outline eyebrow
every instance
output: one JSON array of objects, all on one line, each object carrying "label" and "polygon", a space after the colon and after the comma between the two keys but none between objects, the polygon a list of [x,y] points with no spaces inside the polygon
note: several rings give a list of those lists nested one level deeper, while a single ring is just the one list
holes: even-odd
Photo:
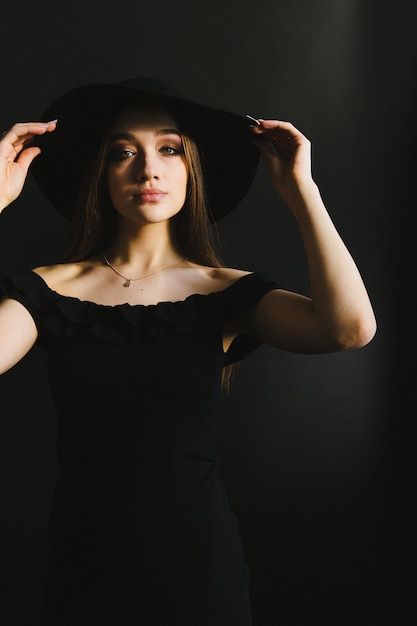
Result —
[{"label": "eyebrow", "polygon": [[[135,138],[134,134],[129,132],[121,132],[115,134],[111,136],[110,140],[113,141],[121,139],[122,140],[134,140]],[[179,130],[175,128],[164,128],[162,129],[158,129],[155,133],[157,136],[172,135],[172,134],[181,137]]]}]

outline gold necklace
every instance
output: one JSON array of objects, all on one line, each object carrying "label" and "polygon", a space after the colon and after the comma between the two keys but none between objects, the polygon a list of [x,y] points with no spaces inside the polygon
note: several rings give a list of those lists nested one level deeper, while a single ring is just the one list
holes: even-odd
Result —
[{"label": "gold necklace", "polygon": [[187,259],[183,258],[180,261],[176,263],[159,269],[146,275],[135,278],[130,278],[126,277],[117,270],[108,260],[105,254],[103,252],[103,258],[107,266],[115,272],[119,276],[124,279],[125,282],[123,284],[124,287],[131,287],[132,282],[144,279],[167,269],[175,267],[183,263]]}]

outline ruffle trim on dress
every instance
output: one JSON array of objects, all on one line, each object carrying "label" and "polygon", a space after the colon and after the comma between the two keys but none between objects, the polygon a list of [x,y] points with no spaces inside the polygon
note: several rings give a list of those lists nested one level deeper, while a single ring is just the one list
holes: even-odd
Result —
[{"label": "ruffle trim on dress", "polygon": [[49,334],[77,340],[90,337],[113,343],[136,343],[147,337],[159,340],[166,340],[175,335],[195,334],[199,330],[192,302],[186,307],[173,307],[171,303],[159,303],[151,308],[133,308],[128,304],[111,307],[83,301],[57,299],[43,316],[42,328]]},{"label": "ruffle trim on dress", "polygon": [[39,275],[31,271],[26,271],[0,281],[0,293],[21,302],[32,316],[38,329],[40,339],[48,335],[73,340],[91,338],[113,343],[134,343],[146,339],[165,340],[178,336],[206,333],[209,328],[223,326],[225,322],[233,319],[256,304],[261,297],[274,288],[278,288],[277,284],[257,273],[246,274],[223,290],[207,294],[192,294],[183,300],[174,302],[162,302],[152,305],[140,305],[121,304],[113,306],[100,304],[62,295],[52,290]]}]

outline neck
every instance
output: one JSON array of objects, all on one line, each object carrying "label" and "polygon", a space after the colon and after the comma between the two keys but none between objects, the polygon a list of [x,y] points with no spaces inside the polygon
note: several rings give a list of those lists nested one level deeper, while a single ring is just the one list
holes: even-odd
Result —
[{"label": "neck", "polygon": [[153,224],[142,226],[133,233],[131,228],[125,233],[122,228],[115,242],[105,253],[107,258],[114,264],[122,268],[128,272],[136,274],[142,274],[180,261],[184,256],[179,249],[169,229],[166,228],[164,224]]}]

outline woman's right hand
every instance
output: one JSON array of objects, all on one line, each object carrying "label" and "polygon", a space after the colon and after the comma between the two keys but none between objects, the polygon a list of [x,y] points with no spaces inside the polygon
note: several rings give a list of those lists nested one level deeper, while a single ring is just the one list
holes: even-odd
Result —
[{"label": "woman's right hand", "polygon": [[39,147],[27,145],[36,137],[52,131],[56,129],[57,119],[46,123],[41,122],[15,123],[0,139],[0,212],[18,197],[22,190],[27,174],[30,165],[34,159],[41,151]]}]

